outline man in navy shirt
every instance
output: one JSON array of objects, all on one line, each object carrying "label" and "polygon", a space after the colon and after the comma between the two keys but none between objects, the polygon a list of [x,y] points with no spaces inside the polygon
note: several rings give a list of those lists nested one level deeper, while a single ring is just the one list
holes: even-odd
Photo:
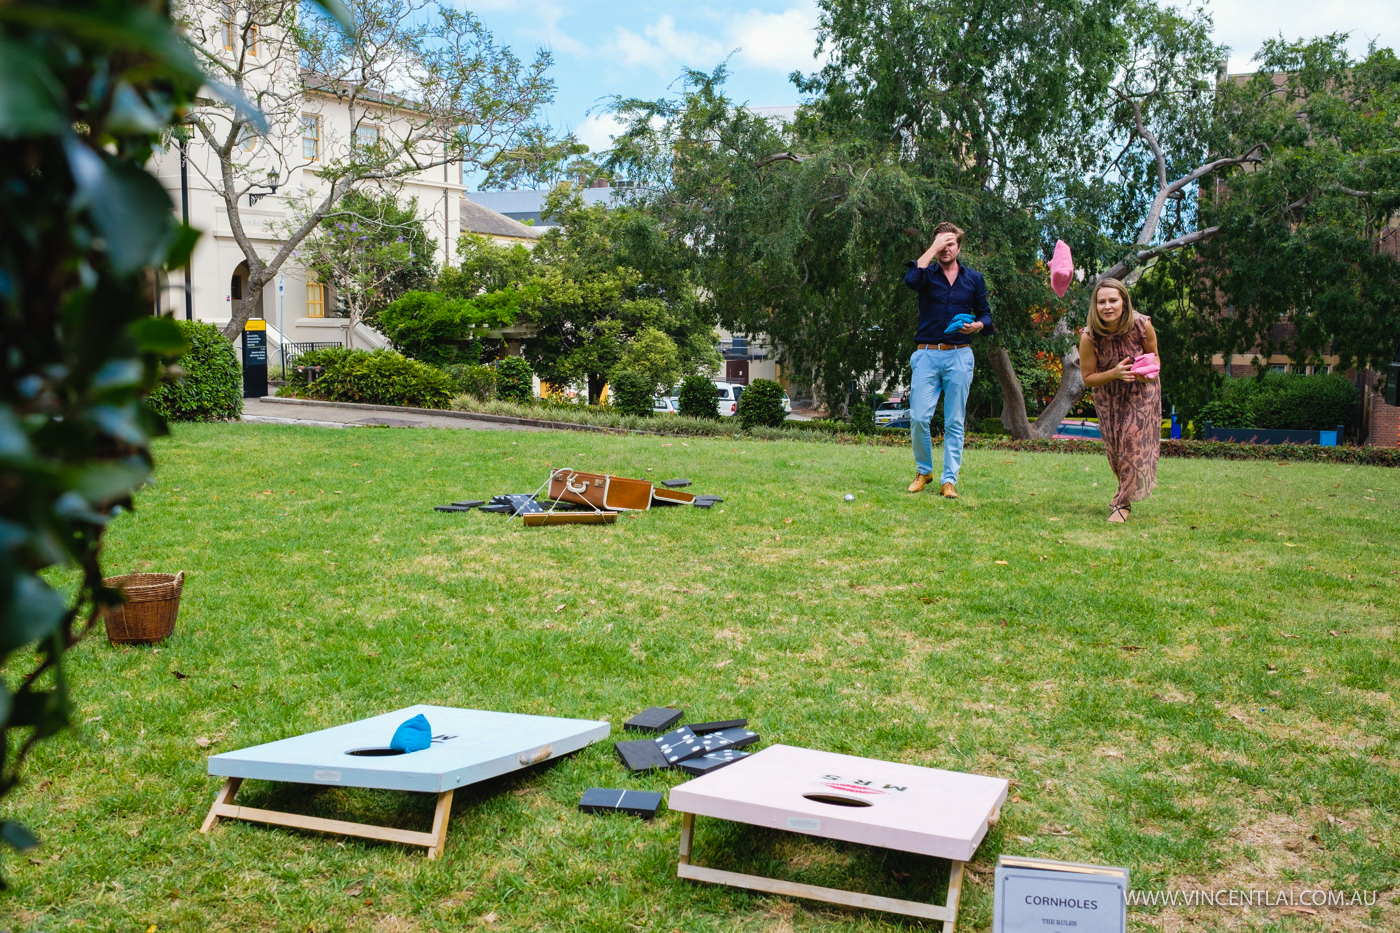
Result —
[{"label": "man in navy shirt", "polygon": [[974,363],[971,341],[979,335],[993,333],[985,283],[980,273],[961,264],[958,259],[965,232],[952,223],[944,222],[935,227],[933,244],[907,271],[904,282],[918,293],[919,317],[916,349],[911,359],[911,436],[917,474],[908,491],[920,492],[933,476],[930,424],[941,394],[944,400],[945,427],[941,495],[957,499],[956,487],[963,451],[965,409],[973,377]]}]

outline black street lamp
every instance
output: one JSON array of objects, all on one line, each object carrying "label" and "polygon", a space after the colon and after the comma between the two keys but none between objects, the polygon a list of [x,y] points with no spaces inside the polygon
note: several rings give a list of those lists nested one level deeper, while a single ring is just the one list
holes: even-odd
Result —
[{"label": "black street lamp", "polygon": [[248,196],[249,200],[249,206],[253,206],[262,198],[270,194],[275,194],[279,186],[279,174],[278,169],[269,169],[267,176],[267,181],[264,183],[255,183],[250,187],[266,189],[265,191],[258,193],[250,191]]},{"label": "black street lamp", "polygon": [[[178,140],[180,153],[181,205],[183,226],[189,227],[189,219],[188,151],[189,130],[187,124],[182,124],[175,129],[174,134]],[[186,318],[187,322],[193,320],[191,273],[192,255],[184,268],[184,285]]]}]

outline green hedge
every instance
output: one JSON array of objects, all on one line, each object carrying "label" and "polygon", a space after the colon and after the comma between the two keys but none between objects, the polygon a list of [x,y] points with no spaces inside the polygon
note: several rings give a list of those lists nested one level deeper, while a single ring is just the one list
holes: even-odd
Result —
[{"label": "green hedge", "polygon": [[519,356],[506,356],[495,363],[497,397],[505,401],[527,404],[534,400],[533,372],[528,362]]},{"label": "green hedge", "polygon": [[783,403],[783,389],[777,381],[765,379],[756,379],[751,382],[740,397],[735,415],[745,428],[764,427],[780,427],[787,418]]},{"label": "green hedge", "polygon": [[361,351],[334,348],[301,355],[296,361],[298,366],[324,366],[324,371],[314,383],[306,384],[306,373],[299,373],[277,394],[325,400],[426,408],[448,408],[455,389],[452,379],[443,371],[390,350]]},{"label": "green hedge", "polygon": [[718,410],[718,396],[716,386],[710,378],[697,374],[688,376],[681,382],[678,392],[678,412],[682,417],[717,419],[721,417]]},{"label": "green hedge", "polygon": [[162,385],[147,398],[151,408],[170,421],[220,421],[240,418],[243,406],[241,369],[233,345],[215,325],[196,321],[176,321],[189,349],[175,364],[185,373],[178,382]]},{"label": "green hedge", "polygon": [[1261,378],[1247,377],[1226,379],[1194,420],[1198,423],[1209,421],[1215,426],[1265,429],[1330,430],[1341,424],[1349,428],[1355,426],[1358,412],[1358,395],[1356,387],[1341,374],[1312,375],[1272,373]]},{"label": "green hedge", "polygon": [[653,401],[656,384],[649,378],[641,373],[624,369],[616,369],[609,376],[609,401],[612,407],[624,415],[651,416]]},{"label": "green hedge", "polygon": [[457,393],[469,395],[484,401],[496,398],[498,376],[496,369],[489,365],[452,364],[443,368],[454,384]]}]

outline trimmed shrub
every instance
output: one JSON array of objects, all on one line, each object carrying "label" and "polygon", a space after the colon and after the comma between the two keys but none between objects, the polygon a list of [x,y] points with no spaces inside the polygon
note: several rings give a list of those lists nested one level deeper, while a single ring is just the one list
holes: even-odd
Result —
[{"label": "trimmed shrub", "polygon": [[314,367],[327,368],[347,358],[356,351],[341,347],[331,347],[306,352],[297,356],[288,364],[285,374],[286,381],[284,388],[288,394],[297,395],[309,384],[309,371]]},{"label": "trimmed shrub", "polygon": [[495,398],[497,387],[497,371],[489,365],[452,364],[443,368],[452,380],[458,393],[470,395],[484,401]]},{"label": "trimmed shrub", "polygon": [[[313,383],[294,386],[289,382],[290,394],[324,400],[428,408],[448,408],[454,389],[453,381],[445,372],[387,349],[371,351],[337,349],[325,352],[325,362],[309,353],[298,359],[298,365],[325,365],[325,372]],[[313,357],[311,361],[302,363],[308,357]]]},{"label": "trimmed shrub", "polygon": [[875,432],[874,410],[870,405],[862,401],[850,405],[848,412],[850,426],[859,433],[868,434]]},{"label": "trimmed shrub", "polygon": [[1356,426],[1359,396],[1356,387],[1344,376],[1337,374],[1304,375],[1300,374],[1273,374],[1265,378],[1261,391],[1254,398],[1255,427],[1266,429],[1330,430],[1340,424],[1350,427]]},{"label": "trimmed shrub", "polygon": [[1197,422],[1210,422],[1214,427],[1229,428],[1256,428],[1254,407],[1250,399],[1242,397],[1234,398],[1218,398],[1204,405],[1196,418]]},{"label": "trimmed shrub", "polygon": [[508,356],[498,360],[495,364],[497,398],[506,401],[527,404],[534,399],[533,372],[529,365],[523,358],[516,356]]},{"label": "trimmed shrub", "polygon": [[648,416],[652,414],[653,399],[656,386],[648,376],[635,371],[619,368],[612,372],[609,379],[609,400],[613,408],[625,415]]},{"label": "trimmed shrub", "polygon": [[1341,424],[1351,428],[1356,424],[1358,396],[1355,386],[1340,374],[1312,375],[1271,373],[1261,379],[1250,377],[1226,379],[1209,402],[1196,417],[1197,422],[1209,421],[1215,426],[1265,429],[1330,430]]},{"label": "trimmed shrub", "polygon": [[678,394],[678,413],[684,417],[719,419],[717,390],[712,380],[702,375],[690,375],[681,382]]},{"label": "trimmed shrub", "polygon": [[219,421],[239,418],[243,409],[241,368],[233,345],[216,326],[200,321],[176,321],[189,349],[176,363],[185,373],[178,383],[160,385],[148,398],[149,407],[170,421]]},{"label": "trimmed shrub", "polygon": [[736,414],[744,428],[763,427],[780,427],[786,419],[786,414],[783,404],[783,391],[781,385],[774,380],[758,379],[751,382],[739,399]]},{"label": "trimmed shrub", "polygon": [[980,433],[995,436],[1009,436],[1009,432],[1002,423],[1000,417],[983,419]]}]

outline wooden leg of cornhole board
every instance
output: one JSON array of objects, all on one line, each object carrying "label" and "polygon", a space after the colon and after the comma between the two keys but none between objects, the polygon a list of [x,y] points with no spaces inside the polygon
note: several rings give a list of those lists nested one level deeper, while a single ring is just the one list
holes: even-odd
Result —
[{"label": "wooden leg of cornhole board", "polygon": [[200,830],[201,834],[207,834],[213,827],[220,815],[220,807],[231,803],[241,784],[242,778],[229,777],[219,792]]},{"label": "wooden leg of cornhole board", "polygon": [[720,870],[692,864],[690,858],[693,838],[694,814],[684,813],[683,820],[679,862],[677,876],[686,879],[733,886],[775,894],[823,901],[851,907],[884,911],[944,922],[944,933],[951,933],[955,924],[964,863],[954,861],[951,867],[947,906],[929,904],[785,881],[764,877]]},{"label": "wooden leg of cornhole board", "polygon": [[950,915],[944,921],[943,933],[953,933],[959,908],[960,894],[964,868],[964,863],[960,861],[952,861],[950,867],[947,895],[947,904],[946,909]]},{"label": "wooden leg of cornhole board", "polygon": [[229,778],[217,796],[200,831],[208,832],[219,818],[236,819],[294,828],[425,847],[431,860],[442,854],[454,791],[448,790],[438,795],[433,828],[431,832],[418,832],[368,824],[336,820],[234,805],[230,802],[242,780],[237,778]]},{"label": "wooden leg of cornhole board", "polygon": [[445,846],[445,840],[454,792],[452,789],[439,794],[436,806],[433,826],[431,834],[436,841],[428,850],[428,860],[436,860],[443,853]]}]

